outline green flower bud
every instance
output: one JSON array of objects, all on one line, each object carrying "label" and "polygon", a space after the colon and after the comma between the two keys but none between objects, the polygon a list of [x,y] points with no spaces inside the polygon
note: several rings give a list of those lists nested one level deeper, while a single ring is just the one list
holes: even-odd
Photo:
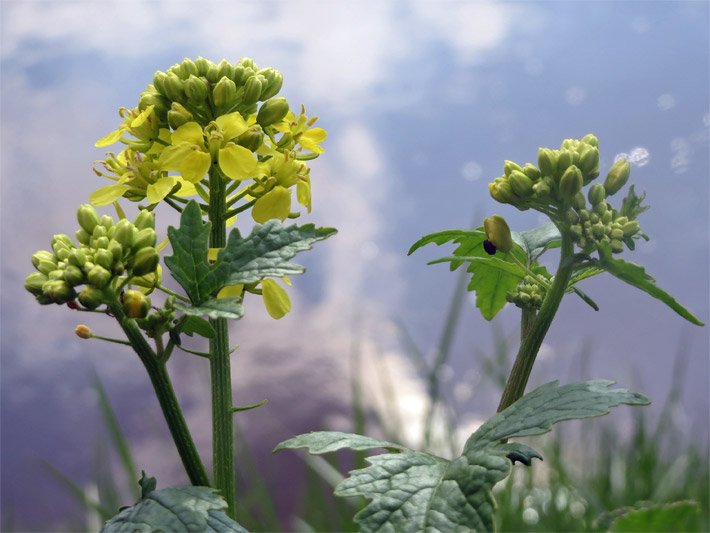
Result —
[{"label": "green flower bud", "polygon": [[84,274],[80,268],[76,266],[72,265],[67,265],[63,272],[63,278],[69,285],[74,286],[80,285],[85,282],[84,278]]},{"label": "green flower bud", "polygon": [[89,244],[90,238],[91,237],[90,233],[85,230],[82,228],[75,232],[75,236],[77,240],[80,244],[87,245]]},{"label": "green flower bud", "polygon": [[577,239],[581,238],[583,234],[583,230],[581,225],[575,224],[570,226],[570,231],[575,238]]},{"label": "green flower bud", "polygon": [[127,290],[123,295],[123,309],[128,318],[143,318],[147,316],[151,306],[151,302],[149,298],[141,292],[136,290]]},{"label": "green flower bud", "polygon": [[558,154],[556,151],[546,148],[540,148],[538,154],[538,166],[543,176],[553,176],[557,167],[557,162]]},{"label": "green flower bud", "polygon": [[183,79],[185,79],[192,75],[198,75],[198,69],[195,63],[189,58],[185,58],[179,67],[180,74],[182,75]]},{"label": "green flower bud", "polygon": [[606,197],[606,192],[605,187],[601,184],[597,183],[590,187],[588,194],[588,198],[593,207],[594,206],[597,205],[604,201]]},{"label": "green flower bud", "polygon": [[608,225],[612,222],[613,214],[611,210],[607,210],[602,214],[601,218],[601,222]]},{"label": "green flower bud", "polygon": [[614,195],[617,192],[625,185],[628,180],[630,174],[631,166],[628,160],[624,159],[620,159],[614,163],[609,172],[604,183],[604,188],[608,196]]},{"label": "green flower bud", "polygon": [[259,71],[258,74],[262,75],[266,80],[266,84],[262,84],[262,89],[259,100],[265,101],[276,95],[281,89],[283,82],[283,77],[278,70],[271,68],[266,68]]},{"label": "green flower bud", "polygon": [[102,215],[100,219],[100,225],[104,227],[107,231],[113,226],[114,222],[111,216],[107,215]]},{"label": "green flower bud", "polygon": [[180,102],[185,100],[184,82],[179,78],[177,74],[171,72],[167,74],[164,84],[165,95],[173,102]]},{"label": "green flower bud", "polygon": [[286,116],[289,110],[289,105],[287,99],[282,97],[277,97],[266,101],[261,106],[257,115],[257,123],[263,127],[266,127],[279,122]]},{"label": "green flower bud", "polygon": [[212,63],[205,74],[206,79],[211,83],[215,84],[221,77],[219,73],[219,68],[216,64]]},{"label": "green flower bud", "polygon": [[489,184],[489,194],[497,201],[503,203],[507,203],[514,204],[518,202],[509,183],[503,178],[498,178]]},{"label": "green flower bud", "polygon": [[229,62],[225,58],[217,65],[218,71],[218,79],[225,77],[232,79],[235,73],[235,67]]},{"label": "green flower bud", "polygon": [[111,271],[114,276],[117,276],[123,274],[125,270],[125,266],[123,262],[121,261],[116,261],[112,266]]},{"label": "green flower bud", "polygon": [[578,210],[581,210],[586,208],[586,200],[584,195],[580,190],[574,197],[572,203],[573,207]]},{"label": "green flower bud", "polygon": [[155,231],[151,228],[146,228],[139,231],[137,235],[135,236],[132,248],[135,251],[148,247],[154,247],[157,242],[157,235]]},{"label": "green flower bud", "polygon": [[64,268],[57,265],[59,267],[54,270],[50,271],[47,275],[48,279],[54,281],[59,280],[63,280],[64,278]]},{"label": "green flower bud", "polygon": [[35,252],[32,256],[32,263],[35,268],[38,268],[40,263],[42,260],[47,261],[54,263],[55,261],[55,257],[53,253],[43,250]]},{"label": "green flower bud", "polygon": [[550,194],[551,190],[550,184],[547,179],[543,178],[543,179],[537,182],[533,186],[533,191],[537,198],[546,198]]},{"label": "green flower bud", "polygon": [[521,198],[525,198],[531,195],[533,191],[533,181],[525,175],[521,170],[512,170],[508,180],[515,194]]},{"label": "green flower bud", "polygon": [[592,224],[592,234],[595,238],[600,239],[604,236],[605,232],[605,226],[599,222]]},{"label": "green flower bud", "polygon": [[[121,219],[116,225],[113,239],[123,246],[127,247],[131,247],[133,242],[133,237],[134,225],[126,219]],[[142,209],[138,216],[141,217],[142,213],[147,211]],[[136,221],[138,221],[137,217]]]},{"label": "green flower bud", "polygon": [[574,197],[581,191],[583,184],[583,178],[581,170],[572,164],[565,171],[560,180],[559,187],[559,192],[560,196],[563,201],[571,203]]},{"label": "green flower bud", "polygon": [[253,152],[254,152],[263,144],[264,134],[260,126],[255,125],[251,127],[237,138],[237,144],[246,148]]},{"label": "green flower bud", "polygon": [[574,210],[570,209],[566,211],[565,216],[566,220],[571,224],[575,224],[575,223],[579,222],[579,216]]},{"label": "green flower bud", "polygon": [[619,253],[623,252],[624,247],[623,246],[623,242],[620,240],[616,239],[612,239],[610,242],[611,251],[614,253]]},{"label": "green flower bud", "polygon": [[140,98],[138,107],[141,111],[145,110],[148,106],[153,105],[155,113],[164,120],[168,111],[170,108],[170,101],[164,96],[156,92],[144,92]]},{"label": "green flower bud", "polygon": [[213,63],[200,55],[194,62],[198,72],[198,75],[205,76],[210,67]]},{"label": "green flower bud", "polygon": [[112,277],[111,272],[105,268],[97,264],[88,272],[87,279],[89,284],[99,289],[104,288],[108,284]]},{"label": "green flower bud", "polygon": [[136,276],[142,276],[152,272],[155,270],[159,263],[159,256],[156,250],[151,247],[146,247],[137,251],[132,260],[132,274]]},{"label": "green flower bud", "polygon": [[592,134],[587,134],[580,140],[584,143],[592,146],[598,149],[599,144],[598,140],[596,136]]},{"label": "green flower bud", "polygon": [[142,230],[148,228],[155,229],[155,216],[153,212],[149,210],[145,209],[141,209],[138,214],[134,221],[134,225],[138,230]]},{"label": "green flower bud", "polygon": [[614,239],[618,240],[622,240],[624,236],[624,234],[623,230],[619,229],[613,229],[609,232],[609,236],[613,241]]},{"label": "green flower bud", "polygon": [[47,275],[52,271],[56,270],[57,266],[56,260],[53,258],[52,260],[46,259],[41,259],[36,266],[37,270],[43,274]]},{"label": "green flower bud", "polygon": [[259,99],[261,92],[261,82],[257,76],[251,76],[246,82],[244,89],[244,93],[242,99],[242,105],[250,105],[256,103]]},{"label": "green flower bud", "polygon": [[165,85],[167,78],[167,74],[161,71],[157,71],[154,76],[153,81],[153,85],[157,91],[163,95],[167,95]]},{"label": "green flower bud", "polygon": [[506,160],[504,164],[504,175],[508,177],[512,174],[513,171],[516,171],[523,172],[523,168],[521,166],[514,162],[509,160]]},{"label": "green flower bud", "polygon": [[49,280],[43,284],[42,289],[43,294],[53,302],[59,304],[63,304],[75,298],[76,294],[73,288],[63,280]]},{"label": "green flower bud", "polygon": [[35,296],[43,294],[42,286],[48,281],[47,276],[39,272],[35,272],[28,275],[25,280],[24,288]]},{"label": "green flower bud", "polygon": [[556,171],[554,174],[555,177],[561,177],[570,166],[572,165],[573,161],[572,153],[567,150],[561,150],[558,154],[557,160]]},{"label": "green flower bud", "polygon": [[97,225],[94,229],[92,233],[92,237],[95,241],[100,238],[102,237],[106,237],[108,233],[106,229],[106,228],[101,225]]},{"label": "green flower bud", "polygon": [[599,154],[598,149],[594,147],[586,146],[584,150],[581,153],[579,161],[579,167],[583,174],[586,183],[589,183],[599,175]]},{"label": "green flower bud", "polygon": [[626,224],[629,220],[628,217],[624,216],[618,216],[614,221],[618,224],[622,226]]},{"label": "green flower bud", "polygon": [[89,236],[93,232],[95,227],[99,224],[99,217],[95,208],[88,204],[82,204],[77,211],[77,216],[78,222],[81,228],[86,231]]},{"label": "green flower bud", "polygon": [[184,86],[186,95],[190,101],[199,104],[203,104],[209,94],[209,90],[205,81],[201,78],[191,74],[186,81]]},{"label": "green flower bud", "polygon": [[225,76],[220,79],[220,80],[214,87],[212,93],[214,104],[218,109],[223,108],[230,107],[235,103],[237,92],[236,84],[229,78]]},{"label": "green flower bud", "polygon": [[602,201],[593,207],[593,211],[601,217],[602,217],[609,211],[607,202],[606,201]]},{"label": "green flower bud", "polygon": [[102,304],[104,299],[103,291],[97,288],[90,286],[85,286],[80,292],[78,296],[79,302],[86,308],[90,310],[94,310]]},{"label": "green flower bud", "polygon": [[531,179],[533,182],[537,180],[541,177],[541,173],[539,169],[530,163],[526,163],[523,169],[523,171],[527,177]]},{"label": "green flower bud", "polygon": [[95,252],[94,257],[94,262],[99,265],[108,270],[110,270],[114,260],[113,255],[108,249],[100,249]]},{"label": "green flower bud", "polygon": [[173,102],[170,109],[167,114],[167,119],[170,126],[175,129],[193,120],[193,115],[183,106],[177,102]]},{"label": "green flower bud", "polygon": [[634,235],[640,231],[640,224],[636,221],[629,221],[624,224],[622,229],[624,237],[630,237]]},{"label": "green flower bud", "polygon": [[107,251],[110,252],[114,263],[120,260],[123,256],[123,251],[124,253],[123,247],[119,242],[114,239],[110,239]]},{"label": "green flower bud", "polygon": [[103,236],[96,239],[94,239],[93,246],[96,249],[108,249],[109,239],[107,236]]},{"label": "green flower bud", "polygon": [[510,230],[504,218],[498,215],[494,215],[485,219],[484,220],[484,229],[488,240],[499,250],[503,252],[509,252],[513,246],[513,242]]},{"label": "green flower bud", "polygon": [[591,212],[590,215],[590,222],[593,224],[597,224],[600,220],[600,219],[599,215],[593,212]]}]

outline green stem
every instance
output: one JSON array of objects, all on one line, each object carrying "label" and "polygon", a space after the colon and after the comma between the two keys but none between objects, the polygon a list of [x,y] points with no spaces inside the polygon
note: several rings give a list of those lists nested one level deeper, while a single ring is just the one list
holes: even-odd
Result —
[{"label": "green stem", "polygon": [[574,269],[573,252],[573,243],[565,230],[561,230],[562,237],[560,261],[554,280],[548,291],[540,309],[536,316],[524,311],[521,332],[521,345],[512,369],[505,386],[497,412],[502,411],[520,398],[524,393],[532,368],[541,345],[559,307]]},{"label": "green stem", "polygon": [[[210,320],[216,334],[209,341],[212,401],[213,443],[213,469],[215,485],[228,504],[227,514],[235,519],[236,474],[235,469],[234,453],[231,373],[229,343],[227,321],[224,317]],[[212,168],[209,175],[210,202],[208,215],[212,226],[208,245],[212,248],[224,248],[226,244],[226,194],[224,181],[217,169]]]},{"label": "green stem", "polygon": [[135,320],[127,318],[120,304],[110,305],[111,311],[126,335],[147,371],[162,410],[165,419],[191,483],[196,486],[210,486],[210,482],[184,418],[173,388],[165,363],[160,361],[142,334]]}]

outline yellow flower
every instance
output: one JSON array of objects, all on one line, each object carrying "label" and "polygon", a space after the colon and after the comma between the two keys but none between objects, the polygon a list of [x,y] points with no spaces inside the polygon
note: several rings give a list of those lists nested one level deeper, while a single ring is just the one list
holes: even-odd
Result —
[{"label": "yellow flower", "polygon": [[305,109],[302,105],[301,112],[297,117],[291,110],[282,121],[274,126],[274,129],[282,133],[291,135],[296,146],[301,146],[296,150],[301,151],[304,149],[317,154],[321,154],[325,151],[320,145],[327,137],[327,133],[323,128],[311,126],[319,119],[315,117],[308,118],[305,113]]}]

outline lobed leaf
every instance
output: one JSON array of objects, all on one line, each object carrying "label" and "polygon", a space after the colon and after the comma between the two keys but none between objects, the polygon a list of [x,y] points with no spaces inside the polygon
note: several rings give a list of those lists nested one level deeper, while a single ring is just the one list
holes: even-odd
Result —
[{"label": "lobed leaf", "polygon": [[186,305],[179,302],[175,302],[175,307],[191,317],[197,317],[206,316],[213,319],[221,318],[238,319],[244,315],[244,310],[242,302],[240,298],[211,298],[196,306]]},{"label": "lobed leaf", "polygon": [[346,448],[359,451],[377,448],[394,449],[408,449],[400,445],[356,434],[347,433],[332,431],[321,431],[299,435],[281,443],[273,450],[274,452],[286,449],[308,448],[309,453],[318,454],[333,452],[342,449]]}]

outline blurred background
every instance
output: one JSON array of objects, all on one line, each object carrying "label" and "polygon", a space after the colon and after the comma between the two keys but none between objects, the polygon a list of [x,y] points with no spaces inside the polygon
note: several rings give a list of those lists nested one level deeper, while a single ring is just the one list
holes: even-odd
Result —
[{"label": "blurred background", "polygon": [[[86,321],[97,334],[118,334],[108,320],[88,319],[59,306],[39,306],[22,287],[34,251],[48,248],[52,234],[74,232],[76,207],[104,182],[90,171],[103,153],[93,143],[117,126],[119,106],[133,107],[156,70],[164,70],[185,57],[235,61],[243,55],[283,71],[283,93],[294,107],[302,103],[329,133],[324,155],[312,163],[313,211],[307,221],[338,228],[339,234],[298,259],[309,268],[290,290],[295,309],[278,323],[269,318],[258,299],[248,303],[248,317],[231,325],[236,404],[270,399],[264,407],[238,415],[240,520],[253,529],[349,529],[354,503],[321,504],[338,476],[363,458],[343,455],[334,463],[303,460],[289,451],[272,457],[273,446],[293,434],[313,430],[368,431],[449,456],[496,406],[516,349],[517,308],[507,306],[490,324],[481,317],[457,273],[427,262],[450,253],[451,247],[429,247],[407,258],[408,247],[422,235],[442,229],[471,227],[492,213],[504,214],[513,229],[529,229],[544,221],[535,214],[496,204],[489,196],[486,183],[502,173],[503,160],[536,161],[538,146],[558,147],[563,138],[598,135],[604,172],[620,153],[633,160],[632,180],[653,208],[640,219],[651,239],[623,258],[643,264],[659,283],[704,322],[708,320],[709,47],[710,5],[706,2],[138,2],[3,1],[1,5],[1,252],[1,502],[3,531],[74,531],[98,528],[100,516],[84,498],[100,499],[113,511],[134,501],[120,454],[119,426],[130,447],[134,469],[158,477],[158,487],[187,483],[142,365],[130,349],[76,338],[73,326]],[[595,313],[578,298],[566,298],[542,350],[529,387],[551,381],[608,378],[649,395],[654,404],[642,409],[619,408],[610,417],[564,428],[552,441],[530,441],[547,452],[545,464],[564,464],[552,472],[536,463],[537,489],[529,492],[530,469],[522,470],[501,495],[506,529],[586,529],[600,512],[644,500],[697,499],[708,509],[708,329],[692,326],[656,300],[606,275],[581,285],[602,308]],[[203,360],[178,352],[169,366],[190,427],[206,460],[211,456],[208,369]],[[178,219],[165,207],[158,222],[161,231]]]}]

